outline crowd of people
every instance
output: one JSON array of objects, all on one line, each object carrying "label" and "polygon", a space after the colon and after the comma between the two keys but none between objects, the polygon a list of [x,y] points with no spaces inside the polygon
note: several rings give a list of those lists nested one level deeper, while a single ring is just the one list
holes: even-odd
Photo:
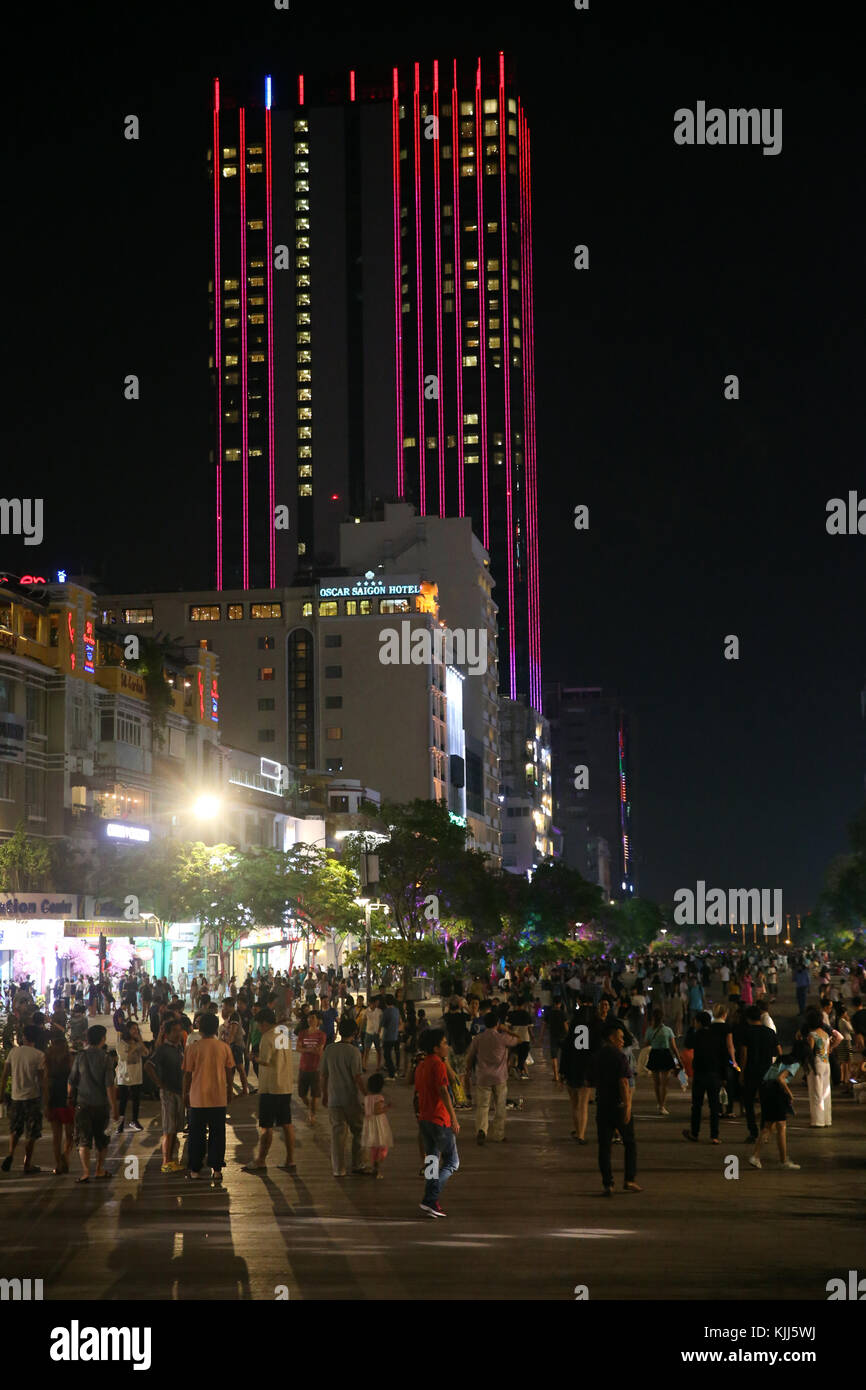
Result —
[{"label": "crowd of people", "polygon": [[[402,989],[384,982],[367,998],[342,971],[261,972],[221,984],[181,971],[176,983],[131,968],[114,980],[57,980],[50,1016],[26,979],[7,992],[0,1099],[9,1105],[9,1150],[0,1167],[9,1173],[22,1146],[22,1174],[40,1173],[32,1158],[46,1119],[51,1127],[55,1176],[69,1174],[72,1149],[78,1149],[82,1183],[108,1180],[109,1130],[139,1132],[142,1100],[158,1101],[162,1133],[161,1173],[221,1184],[226,1161],[226,1123],[236,1096],[257,1095],[260,1140],[244,1174],[266,1173],[275,1130],[284,1142],[284,1170],[295,1176],[295,1111],[314,1130],[319,1104],[328,1114],[333,1177],[383,1176],[394,1138],[388,1112],[402,1101],[387,1085],[403,1080],[412,1091],[425,1216],[442,1218],[442,1189],[458,1168],[459,1112],[473,1111],[476,1144],[505,1143],[508,1110],[523,1108],[522,1087],[541,1057],[549,1060],[555,1085],[568,1091],[573,1140],[584,1146],[593,1103],[603,1195],[613,1194],[612,1148],[623,1146],[625,1193],[639,1193],[633,1107],[636,1074],[651,1075],[657,1113],[667,1118],[669,1087],[691,1088],[691,1114],[683,1139],[698,1143],[706,1105],[711,1143],[719,1144],[722,1122],[744,1119],[754,1168],[761,1168],[763,1147],[774,1134],[783,1167],[799,1167],[787,1154],[786,1123],[794,1105],[791,1085],[806,1079],[811,1125],[824,1129],[832,1125],[832,1098],[865,1084],[866,982],[862,965],[832,970],[826,958],[785,957],[769,950],[735,950],[596,961],[538,971],[518,964],[487,976],[440,981],[441,1017],[434,1022]],[[800,1015],[784,1047],[774,1018],[780,974],[790,971]],[[111,1013],[115,1036],[110,1049],[108,1029],[92,1017]]]}]

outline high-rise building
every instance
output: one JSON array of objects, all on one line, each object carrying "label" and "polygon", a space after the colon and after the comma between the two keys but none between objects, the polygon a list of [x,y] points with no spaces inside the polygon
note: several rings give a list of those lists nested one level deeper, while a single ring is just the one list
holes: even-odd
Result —
[{"label": "high-rise building", "polygon": [[621,899],[637,891],[632,822],[634,725],[618,696],[605,694],[601,688],[569,687],[558,684],[545,687],[545,714],[549,720],[553,757],[553,793],[555,818],[563,833],[562,860],[591,881],[606,885],[612,897]]},{"label": "high-rise building", "polygon": [[212,344],[217,590],[269,589],[310,581],[336,562],[339,524],[368,514],[376,500],[410,501],[421,516],[470,517],[497,579],[500,690],[541,709],[540,622],[536,489],[530,137],[511,65],[501,56],[471,65],[434,60],[372,78],[351,71],[339,85],[313,84],[302,76],[265,78],[259,91],[230,91],[215,80],[209,165],[213,200]]}]

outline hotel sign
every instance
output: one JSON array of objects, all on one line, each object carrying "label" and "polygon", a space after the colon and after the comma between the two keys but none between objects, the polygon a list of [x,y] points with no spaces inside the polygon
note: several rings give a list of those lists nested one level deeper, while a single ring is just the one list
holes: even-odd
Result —
[{"label": "hotel sign", "polygon": [[371,572],[367,572],[364,576],[340,578],[332,584],[318,584],[319,599],[346,597],[351,598],[361,598],[377,596],[388,597],[411,597],[421,593],[421,581],[415,576],[376,576]]}]

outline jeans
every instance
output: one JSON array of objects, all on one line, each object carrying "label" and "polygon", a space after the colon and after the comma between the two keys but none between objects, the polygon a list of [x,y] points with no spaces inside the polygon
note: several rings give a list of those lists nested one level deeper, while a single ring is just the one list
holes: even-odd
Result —
[{"label": "jeans", "polygon": [[797,1003],[798,1013],[802,1014],[805,1010],[808,993],[808,986],[798,986],[796,988]]},{"label": "jeans", "polygon": [[426,1179],[423,1201],[428,1205],[437,1201],[445,1184],[452,1174],[459,1169],[459,1160],[455,1132],[449,1127],[421,1120],[420,1125],[421,1136],[424,1142],[427,1158],[426,1162],[435,1155],[438,1159],[437,1174]]},{"label": "jeans", "polygon": [[474,1087],[476,1131],[487,1133],[491,1100],[493,1100],[495,1108],[490,1137],[494,1141],[501,1141],[505,1135],[507,1081],[491,1086],[483,1086],[476,1083]]},{"label": "jeans", "polygon": [[399,1057],[399,1040],[384,1040],[384,1060],[389,1078],[394,1078],[396,1073],[396,1066],[395,1064]]},{"label": "jeans", "polygon": [[119,1085],[117,1093],[120,1119],[125,1120],[127,1101],[131,1099],[132,1111],[132,1122],[137,1123],[139,1119],[140,1102],[142,1086],[138,1085]]},{"label": "jeans", "polygon": [[622,1118],[622,1106],[610,1111],[602,1107],[597,1107],[598,1162],[604,1187],[613,1188],[613,1178],[611,1160],[611,1151],[614,1132],[618,1131],[623,1141],[625,1164],[625,1183],[632,1181],[636,1178],[636,1144],[633,1118],[626,1124]]},{"label": "jeans", "polygon": [[221,1170],[225,1165],[226,1135],[225,1106],[218,1107],[189,1107],[189,1134],[188,1149],[190,1170],[195,1173],[199,1172],[205,1159],[205,1151],[207,1147],[207,1164],[214,1170]]},{"label": "jeans", "polygon": [[352,1154],[351,1163],[353,1170],[362,1167],[362,1155],[361,1136],[363,1125],[363,1113],[360,1106],[346,1107],[330,1105],[328,1114],[331,1126],[331,1152],[332,1170],[335,1176],[345,1171],[345,1151],[347,1134],[351,1132],[352,1144]]},{"label": "jeans", "polygon": [[699,1136],[704,1096],[708,1099],[710,1118],[710,1134],[712,1139],[719,1138],[719,1125],[720,1107],[719,1103],[720,1079],[715,1073],[697,1073],[693,1076],[691,1119],[691,1132],[694,1137]]},{"label": "jeans", "polygon": [[759,1092],[761,1077],[745,1074],[743,1080],[743,1088],[742,1103],[749,1130],[749,1134],[752,1139],[758,1139],[759,1128],[755,1113],[755,1102]]}]

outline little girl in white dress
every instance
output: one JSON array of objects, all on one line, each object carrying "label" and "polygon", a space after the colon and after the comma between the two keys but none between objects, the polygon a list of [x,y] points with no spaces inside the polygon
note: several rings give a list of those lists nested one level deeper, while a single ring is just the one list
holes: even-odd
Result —
[{"label": "little girl in white dress", "polygon": [[364,1120],[362,1134],[362,1145],[369,1150],[374,1175],[378,1178],[385,1176],[379,1169],[394,1141],[390,1124],[385,1111],[391,1107],[385,1101],[382,1093],[384,1082],[384,1072],[378,1071],[371,1074],[367,1081],[367,1093],[364,1099]]}]

